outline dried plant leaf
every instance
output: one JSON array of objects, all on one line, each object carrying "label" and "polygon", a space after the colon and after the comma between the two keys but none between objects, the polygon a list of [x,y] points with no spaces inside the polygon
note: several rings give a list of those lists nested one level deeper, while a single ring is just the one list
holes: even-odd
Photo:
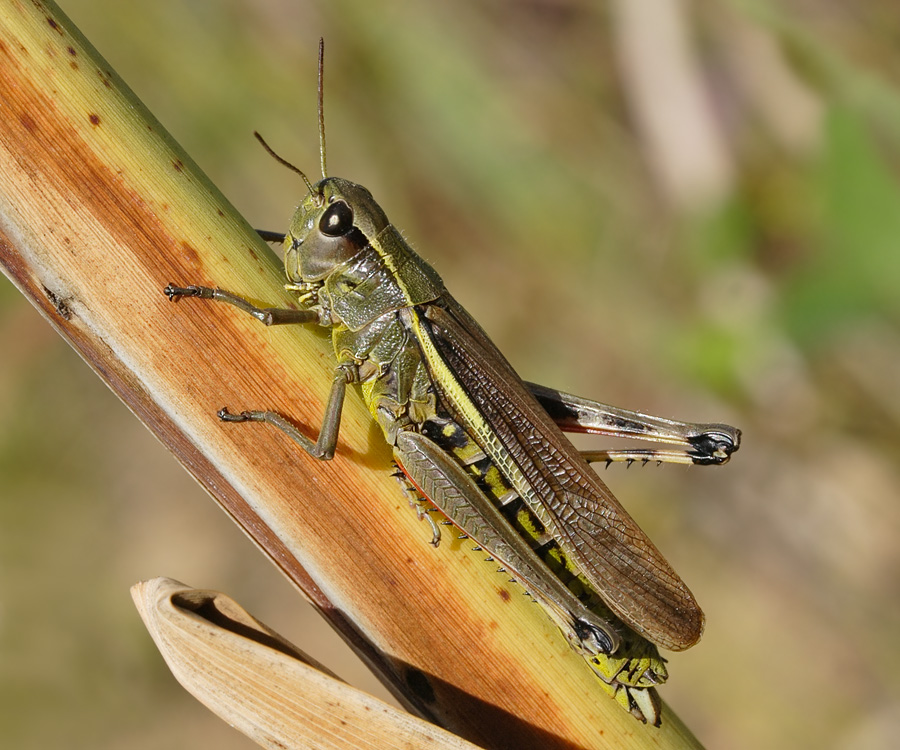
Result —
[{"label": "dried plant leaf", "polygon": [[345,683],[252,616],[228,596],[216,592],[194,589],[166,577],[135,584],[131,594],[148,630],[177,680],[192,694],[223,719],[265,748],[453,748],[475,750],[476,746],[393,707]]}]

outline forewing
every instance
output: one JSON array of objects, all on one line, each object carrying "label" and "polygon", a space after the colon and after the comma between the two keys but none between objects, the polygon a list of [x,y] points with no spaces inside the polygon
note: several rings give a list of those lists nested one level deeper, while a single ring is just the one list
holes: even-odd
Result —
[{"label": "forewing", "polygon": [[[688,588],[527,389],[522,381],[471,316],[448,295],[437,305],[426,306],[423,324],[444,363],[450,368],[477,411],[491,428],[533,492],[533,498],[524,497],[554,536],[567,556],[578,566],[617,615],[654,644],[673,650],[682,650],[694,644],[702,634],[704,616]],[[443,390],[440,378],[435,378],[437,389]],[[491,454],[491,446],[481,446]]]}]

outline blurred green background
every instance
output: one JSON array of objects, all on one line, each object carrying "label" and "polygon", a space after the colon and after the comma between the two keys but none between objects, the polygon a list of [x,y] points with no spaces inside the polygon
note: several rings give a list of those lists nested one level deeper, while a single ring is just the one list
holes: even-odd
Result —
[{"label": "blurred green background", "polygon": [[[890,748],[900,731],[900,10],[892,0],[681,1],[669,0],[470,0],[443,4],[396,0],[249,0],[131,3],[108,0],[60,0],[63,9],[253,225],[283,230],[303,191],[297,177],[270,160],[250,136],[258,128],[279,152],[315,176],[318,164],[315,106],[315,42],[327,38],[326,93],[330,173],[364,183],[526,378],[651,413],[692,420],[733,422],[744,430],[744,447],[725,469],[612,467],[602,474],[696,594],[709,618],[702,643],[672,657],[664,697],[709,748]],[[136,580],[162,574],[225,592],[355,684],[375,692],[376,683],[214,504],[3,278],[0,301],[0,738],[15,748],[251,747],[193,700],[171,679],[133,610],[127,588]]]}]

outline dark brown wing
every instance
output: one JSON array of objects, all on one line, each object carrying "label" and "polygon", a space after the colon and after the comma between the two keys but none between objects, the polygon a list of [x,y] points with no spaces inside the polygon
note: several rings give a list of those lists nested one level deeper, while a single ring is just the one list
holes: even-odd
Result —
[{"label": "dark brown wing", "polygon": [[[535,494],[532,508],[550,530],[567,556],[574,562],[621,619],[653,643],[672,650],[682,650],[694,644],[702,633],[704,617],[691,593],[669,564],[526,388],[517,374],[470,315],[447,294],[438,304],[424,307],[424,316],[419,319],[444,364],[452,370],[470,401],[493,431]],[[454,396],[442,388],[441,378],[434,378],[437,387],[451,404]],[[481,446],[492,456],[490,445]],[[470,425],[477,440],[477,426]],[[465,423],[466,414],[457,415]]]}]

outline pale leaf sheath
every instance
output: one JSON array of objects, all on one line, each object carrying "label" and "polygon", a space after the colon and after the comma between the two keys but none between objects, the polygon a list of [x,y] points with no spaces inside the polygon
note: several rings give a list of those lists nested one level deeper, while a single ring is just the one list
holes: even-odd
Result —
[{"label": "pale leaf sheath", "polygon": [[132,586],[132,596],[147,628],[173,674],[186,689],[220,717],[263,747],[295,748],[334,747],[351,749],[398,748],[477,750],[477,746],[391,706],[343,682],[258,620],[225,594],[191,588],[172,579],[158,578]]}]

